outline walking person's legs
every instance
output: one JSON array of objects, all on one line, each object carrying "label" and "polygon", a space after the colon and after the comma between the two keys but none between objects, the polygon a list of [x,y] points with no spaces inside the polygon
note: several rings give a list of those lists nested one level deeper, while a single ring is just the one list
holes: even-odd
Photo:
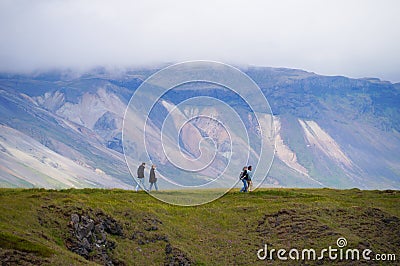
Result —
[{"label": "walking person's legs", "polygon": [[141,181],[142,186],[145,191],[147,190],[145,184],[145,180],[143,177]]},{"label": "walking person's legs", "polygon": [[154,184],[156,191],[158,191],[158,186],[156,181]]},{"label": "walking person's legs", "polygon": [[250,179],[248,182],[248,191],[250,192],[252,189],[252,182]]},{"label": "walking person's legs", "polygon": [[150,183],[149,191],[151,191],[151,190],[153,186],[153,184],[156,184],[154,183]]},{"label": "walking person's legs", "polygon": [[145,190],[147,190],[145,186],[144,179],[145,178],[139,178],[139,182],[137,182],[136,191],[136,193],[139,189],[141,184],[143,186],[141,187]]},{"label": "walking person's legs", "polygon": [[242,190],[241,188],[240,192],[247,192],[247,181],[244,179],[242,179],[243,185]]}]

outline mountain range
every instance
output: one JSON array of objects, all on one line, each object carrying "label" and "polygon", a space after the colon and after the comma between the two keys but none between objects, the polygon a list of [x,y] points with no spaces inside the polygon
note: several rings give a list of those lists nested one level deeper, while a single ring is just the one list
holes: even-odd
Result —
[{"label": "mountain range", "polygon": [[[132,188],[135,183],[129,172],[123,153],[122,132],[124,114],[130,98],[143,81],[159,69],[133,69],[113,73],[99,68],[84,74],[58,70],[33,74],[0,73],[0,187],[33,187],[62,188],[71,187]],[[313,73],[295,69],[260,67],[242,67],[243,71],[257,83],[271,106],[275,131],[275,159],[263,185],[271,187],[320,187],[378,189],[400,189],[400,83],[392,83],[374,78],[354,79],[341,76],[323,76]],[[172,108],[186,99],[201,95],[217,98],[233,106],[242,106],[240,97],[231,94],[222,88],[208,87],[201,90],[190,86],[184,86],[165,95],[149,117],[151,127],[160,128],[163,120]],[[197,136],[214,137],[223,153],[226,135],[218,123],[196,120],[192,128],[183,133],[180,140],[186,153],[196,156],[198,141]],[[240,116],[249,132],[256,132],[251,111],[246,108],[240,108]],[[151,158],[161,167],[168,163],[164,155],[159,154]],[[156,151],[159,143],[155,142],[149,146]],[[205,111],[212,110],[213,106],[202,106]],[[139,164],[142,158],[131,158]],[[222,156],[216,163],[224,163]]]}]

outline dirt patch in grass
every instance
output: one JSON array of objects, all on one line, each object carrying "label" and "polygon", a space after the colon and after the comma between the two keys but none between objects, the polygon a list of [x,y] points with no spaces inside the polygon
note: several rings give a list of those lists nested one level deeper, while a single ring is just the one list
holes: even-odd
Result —
[{"label": "dirt patch in grass", "polygon": [[49,263],[49,259],[41,257],[35,254],[30,253],[17,250],[13,250],[0,248],[0,260],[2,264],[2,266],[15,265],[41,265]]},{"label": "dirt patch in grass", "polygon": [[327,225],[320,221],[309,212],[291,209],[284,209],[272,214],[266,214],[259,222],[256,230],[261,237],[275,236],[279,242],[287,244],[291,242],[301,242],[304,244],[313,244],[314,240],[323,237],[339,236],[340,235]]},{"label": "dirt patch in grass", "polygon": [[32,242],[17,236],[6,233],[0,232],[0,248],[4,249],[15,250],[20,251],[26,253],[30,253],[36,256],[45,257],[49,257],[54,253],[52,250],[41,244]]},{"label": "dirt patch in grass", "polygon": [[[321,243],[327,243],[336,248],[336,240],[340,237],[346,237],[349,243],[348,248],[356,248],[362,251],[367,248],[372,250],[371,257],[374,257],[376,253],[397,253],[400,249],[400,219],[396,216],[390,214],[378,208],[364,207],[355,206],[350,208],[292,209],[283,209],[271,214],[265,214],[258,222],[256,233],[263,239],[274,243],[267,243],[270,248],[295,248],[299,249],[306,248],[314,248],[318,250],[328,246],[321,246]],[[335,261],[336,265],[365,265],[366,261]],[[325,258],[318,263],[333,263]],[[376,262],[368,261],[368,265],[380,265]],[[312,266],[318,262],[309,262]]]}]

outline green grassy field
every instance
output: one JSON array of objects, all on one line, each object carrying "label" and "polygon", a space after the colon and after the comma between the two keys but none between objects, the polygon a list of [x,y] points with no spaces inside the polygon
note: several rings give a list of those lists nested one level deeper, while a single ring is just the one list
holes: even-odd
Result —
[{"label": "green grassy field", "polygon": [[[336,245],[336,240],[340,237],[345,237],[348,243],[347,248],[370,249],[375,253],[395,253],[397,261],[387,262],[369,261],[368,265],[400,265],[400,191],[375,191],[316,189],[264,189],[245,194],[234,191],[228,193],[220,199],[204,205],[193,207],[181,207],[160,202],[144,192],[135,193],[131,191],[90,189],[75,190],[13,189],[0,189],[0,259],[4,265],[90,265],[111,263],[115,265],[188,265],[316,265],[364,265],[365,261],[330,261],[326,258],[320,261],[290,261],[268,260],[262,261],[257,258],[257,251],[266,244],[271,248],[297,249],[308,248],[321,249]],[[76,236],[71,218],[73,214],[93,220],[95,225],[111,221],[111,228],[106,232],[107,244],[92,247],[86,258],[72,251],[76,246]],[[186,192],[158,192],[167,193],[172,197]]]}]

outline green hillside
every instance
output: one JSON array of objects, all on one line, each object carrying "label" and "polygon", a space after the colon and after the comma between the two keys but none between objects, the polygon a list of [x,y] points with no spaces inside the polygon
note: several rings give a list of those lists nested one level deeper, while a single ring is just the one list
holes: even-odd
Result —
[{"label": "green hillside", "polygon": [[[379,253],[396,254],[397,261],[380,263],[369,260],[368,265],[399,265],[400,253],[400,192],[391,190],[377,191],[314,189],[270,189],[244,194],[234,191],[211,203],[194,207],[178,207],[161,202],[142,192],[136,193],[131,191],[90,189],[77,190],[9,189],[0,189],[0,259],[3,265],[128,265],[324,265],[365,265],[366,261],[329,261],[327,256],[323,261],[281,261],[277,259],[262,261],[257,258],[257,251],[267,244],[270,249],[312,248],[319,250],[331,246],[336,247],[336,240],[340,237],[345,237],[348,244],[346,248],[371,249],[371,256]],[[179,196],[179,192],[158,192]]]}]

